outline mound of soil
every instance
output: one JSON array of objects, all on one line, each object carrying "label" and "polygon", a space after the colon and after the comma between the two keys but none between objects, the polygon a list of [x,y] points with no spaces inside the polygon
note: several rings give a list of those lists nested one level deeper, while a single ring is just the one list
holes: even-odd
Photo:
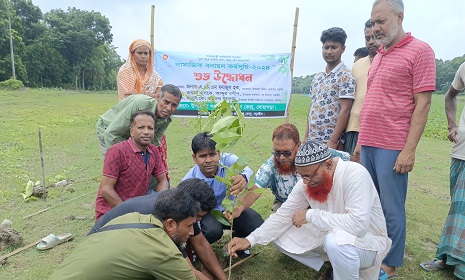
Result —
[{"label": "mound of soil", "polygon": [[3,224],[3,222],[0,226],[0,250],[10,246],[20,245],[23,241],[23,240],[22,236],[15,230],[11,227],[11,224]]}]

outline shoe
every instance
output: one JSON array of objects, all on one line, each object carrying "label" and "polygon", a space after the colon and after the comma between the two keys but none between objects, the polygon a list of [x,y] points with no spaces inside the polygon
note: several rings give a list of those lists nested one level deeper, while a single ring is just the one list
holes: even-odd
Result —
[{"label": "shoe", "polygon": [[398,274],[397,273],[391,276],[387,276],[389,275],[381,268],[380,267],[379,280],[385,280],[394,279],[398,278]]},{"label": "shoe", "polygon": [[238,257],[239,258],[243,259],[249,257],[251,255],[249,250],[247,248],[246,250],[240,251],[236,251],[236,253]]},{"label": "shoe", "polygon": [[70,240],[72,238],[72,234],[71,233],[68,233],[59,235],[50,234],[45,237],[40,241],[36,247],[39,250],[45,250],[50,249],[60,244]]},{"label": "shoe", "polygon": [[438,263],[441,261],[434,259],[428,262],[424,262],[419,265],[426,271],[430,271],[443,270],[444,268],[444,266]]}]

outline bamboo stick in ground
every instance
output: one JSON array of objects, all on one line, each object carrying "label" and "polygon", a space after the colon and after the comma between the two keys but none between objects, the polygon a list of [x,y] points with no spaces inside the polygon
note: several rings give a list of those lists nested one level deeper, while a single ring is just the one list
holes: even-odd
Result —
[{"label": "bamboo stick in ground", "polygon": [[33,246],[38,244],[42,239],[40,239],[23,247],[19,248],[18,249],[3,256],[0,256],[0,262],[6,259],[11,256],[15,255]]},{"label": "bamboo stick in ground", "polygon": [[[42,183],[42,187],[46,190],[45,180],[44,163],[43,154],[42,143],[41,132],[40,128],[38,128],[39,146],[40,157],[41,163],[41,169]],[[47,192],[45,191],[43,196],[44,200],[46,200]]]},{"label": "bamboo stick in ground", "polygon": [[224,269],[224,271],[225,273],[248,260],[258,255],[260,253],[258,252],[256,253],[255,253],[241,260],[227,268]]}]

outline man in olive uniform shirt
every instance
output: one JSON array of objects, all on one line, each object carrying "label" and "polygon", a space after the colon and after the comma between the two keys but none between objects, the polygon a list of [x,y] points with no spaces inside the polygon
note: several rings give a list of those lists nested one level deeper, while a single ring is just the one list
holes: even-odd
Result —
[{"label": "man in olive uniform shirt", "polygon": [[[164,279],[181,280],[196,279],[193,272],[184,258],[180,250],[188,239],[193,233],[193,226],[200,211],[200,204],[187,193],[174,188],[160,193],[152,215],[144,215],[137,213],[131,213],[115,218],[98,231],[84,239],[63,262],[52,275],[50,280],[71,280],[97,279],[101,280],[128,279]],[[149,228],[135,227],[134,223],[148,224]],[[126,228],[110,228],[123,225],[129,226]]]},{"label": "man in olive uniform shirt", "polygon": [[171,121],[171,116],[176,110],[182,98],[182,94],[179,88],[173,85],[167,84],[162,89],[159,99],[155,99],[149,96],[138,94],[132,95],[124,99],[111,108],[106,112],[100,116],[96,126],[101,151],[104,156],[108,149],[115,144],[127,140],[130,135],[130,116],[134,113],[140,111],[150,111],[156,116],[155,135],[153,142],[156,146],[160,146],[160,141]]}]

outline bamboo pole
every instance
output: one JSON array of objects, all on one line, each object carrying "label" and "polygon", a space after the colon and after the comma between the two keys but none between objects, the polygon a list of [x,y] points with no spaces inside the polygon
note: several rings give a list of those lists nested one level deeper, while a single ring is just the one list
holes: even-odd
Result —
[{"label": "bamboo pole", "polygon": [[[292,92],[292,84],[294,65],[294,61],[296,45],[297,28],[298,26],[299,9],[300,8],[296,7],[295,14],[294,26],[292,43],[291,56],[290,68],[291,76],[291,91],[290,95]],[[288,105],[286,109],[286,123],[289,123],[290,114],[290,110],[291,96],[290,96]]]},{"label": "bamboo pole", "polygon": [[150,34],[151,40],[151,51],[153,57],[154,55],[154,19],[155,9],[155,5],[152,5],[151,8],[151,36]]},{"label": "bamboo pole", "polygon": [[229,267],[228,267],[223,270],[225,273],[229,271],[243,263],[252,258],[258,255],[260,253],[256,252],[258,253],[255,253],[241,260],[234,264]]},{"label": "bamboo pole", "polygon": [[14,251],[2,256],[0,256],[0,262],[4,260],[25,250],[39,243],[42,239],[40,239],[38,240],[20,248]]},{"label": "bamboo pole", "polygon": [[45,182],[44,162],[43,155],[42,142],[40,126],[38,129],[39,147],[40,156],[41,164],[41,171],[42,181],[42,185],[45,191],[43,196],[44,200],[46,200],[47,194]]},{"label": "bamboo pole", "polygon": [[44,212],[58,206],[69,202],[74,200],[92,193],[95,193],[96,190],[94,190],[74,198],[68,200],[54,205],[41,210],[28,215],[23,217],[23,219],[25,219],[36,215]]},{"label": "bamboo pole", "polygon": [[7,10],[9,29],[9,34],[10,46],[11,62],[13,79],[16,80],[15,66],[14,57],[14,49],[12,37],[10,11],[10,5],[9,7],[10,0],[7,0]]}]

